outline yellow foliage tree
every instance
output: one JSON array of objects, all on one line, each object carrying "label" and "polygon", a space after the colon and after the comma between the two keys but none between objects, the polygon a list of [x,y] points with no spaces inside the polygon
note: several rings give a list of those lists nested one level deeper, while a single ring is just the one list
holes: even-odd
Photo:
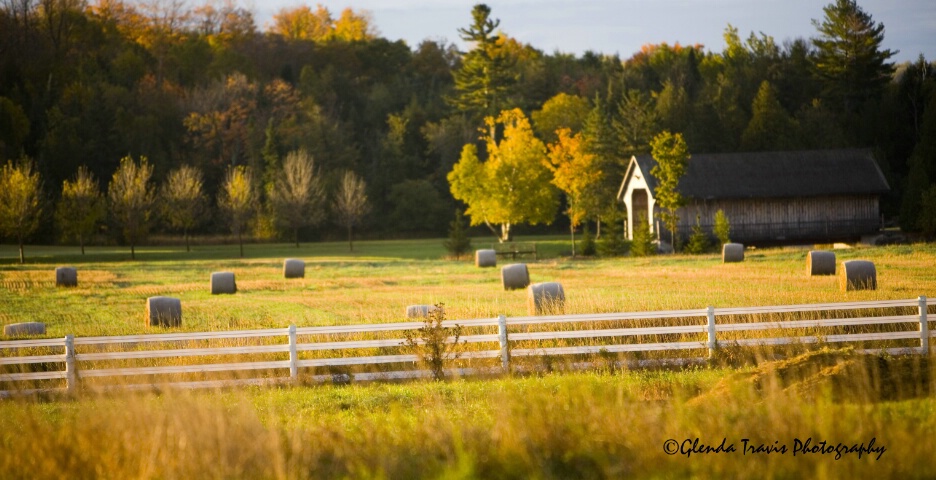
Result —
[{"label": "yellow foliage tree", "polygon": [[572,134],[570,129],[562,128],[557,131],[557,141],[548,146],[549,154],[549,167],[553,174],[552,183],[566,194],[567,202],[567,208],[566,212],[570,220],[570,226],[574,254],[574,234],[575,228],[591,215],[595,214],[598,210],[600,185],[604,175],[598,157],[588,152],[580,133]]},{"label": "yellow foliage tree", "polygon": [[[542,142],[534,136],[529,121],[520,109],[504,110],[497,118],[485,117],[487,132],[481,139],[485,142],[488,159],[483,163],[479,160],[477,148],[474,144],[465,144],[460,159],[447,176],[453,196],[469,205],[466,211],[472,225],[486,224],[502,243],[509,239],[511,226],[518,223],[549,224],[554,219],[558,203],[556,193],[551,183],[552,176],[547,164],[546,148]],[[502,128],[503,134],[499,141],[493,135]],[[499,231],[494,228],[495,224],[500,226]]]},{"label": "yellow foliage tree", "polygon": [[15,164],[8,162],[0,171],[0,235],[16,238],[18,243],[20,263],[25,263],[24,248],[25,239],[37,229],[41,213],[40,188],[40,177],[38,172],[34,170],[33,162],[25,159]]}]

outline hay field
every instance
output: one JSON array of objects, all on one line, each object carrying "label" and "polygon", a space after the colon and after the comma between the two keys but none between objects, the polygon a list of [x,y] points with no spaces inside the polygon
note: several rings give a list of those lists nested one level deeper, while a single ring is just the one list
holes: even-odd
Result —
[{"label": "hay field", "polygon": [[[891,358],[858,356],[847,350],[820,349],[786,360],[750,359],[682,369],[558,373],[491,379],[234,389],[213,391],[82,394],[75,397],[36,397],[0,401],[0,470],[5,478],[720,478],[932,478],[936,472],[927,440],[936,432],[936,387],[933,357]],[[60,249],[30,249],[33,263],[14,265],[6,247],[0,248],[0,323],[44,321],[50,337],[144,333],[144,298],[153,295],[179,296],[183,303],[183,331],[194,331],[401,321],[406,304],[445,302],[450,319],[526,314],[525,291],[502,291],[498,269],[477,269],[467,261],[441,260],[442,249],[430,242],[357,242],[355,255],[344,254],[340,245],[310,245],[299,248],[248,246],[248,259],[236,259],[236,247],[199,248],[190,255],[168,248],[138,251],[139,262],[129,262],[120,250],[91,251],[86,261]],[[743,264],[721,264],[717,255],[574,261],[556,257],[530,262],[531,281],[561,281],[567,294],[567,313],[578,313],[913,298],[921,294],[936,298],[936,245],[837,250],[838,261],[863,258],[877,264],[879,290],[841,293],[837,277],[806,277],[806,249],[749,251]],[[211,271],[235,271],[239,293],[212,297],[207,290]],[[53,271],[58,264],[78,267],[78,288],[55,289]],[[306,260],[306,278],[287,281],[281,277],[284,257]],[[669,455],[667,440],[674,440],[682,450]]]}]

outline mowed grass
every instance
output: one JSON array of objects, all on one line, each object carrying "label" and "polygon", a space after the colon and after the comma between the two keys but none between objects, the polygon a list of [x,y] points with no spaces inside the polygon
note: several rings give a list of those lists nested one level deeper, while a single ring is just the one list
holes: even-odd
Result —
[{"label": "mowed grass", "polygon": [[[188,392],[170,391],[20,398],[0,402],[0,478],[876,478],[932,478],[936,473],[928,441],[936,430],[936,386],[933,357],[894,358],[857,356],[847,350],[819,350],[786,360],[755,358],[739,364],[626,371],[604,368],[598,371],[450,381],[279,387],[256,387]],[[402,321],[405,305],[444,302],[450,319],[527,314],[525,291],[503,292],[498,269],[477,269],[468,261],[444,260],[440,241],[357,242],[352,255],[345,244],[246,246],[246,259],[238,259],[237,246],[140,249],[135,263],[123,249],[91,249],[86,257],[74,256],[74,249],[27,247],[27,265],[14,264],[15,249],[0,246],[0,323],[46,321],[50,337],[164,332],[144,326],[144,298],[154,295],[179,296],[183,303],[183,331],[217,330]],[[584,313],[914,298],[920,295],[936,297],[936,245],[921,245],[837,250],[838,261],[861,258],[876,263],[879,290],[842,293],[836,277],[807,277],[804,248],[748,251],[744,264],[721,264],[718,255],[587,260],[550,257],[529,264],[532,281],[560,281],[566,289],[568,313]],[[886,447],[884,453],[797,453],[791,449],[808,439],[817,443]],[[211,271],[235,271],[239,293],[212,297],[207,290]],[[56,265],[73,265],[80,271],[78,288],[55,289],[53,272]],[[667,454],[663,445],[671,439],[682,445],[733,446],[734,451]],[[306,260],[306,279],[286,280],[281,277],[284,257]],[[742,450],[745,437],[750,445],[784,446],[788,451],[767,453]],[[559,251],[563,243],[552,239],[541,251]]]},{"label": "mowed grass", "polygon": [[[5,246],[0,251],[0,324],[30,321],[45,322],[49,337],[139,334],[152,331],[144,320],[146,298],[161,295],[181,298],[183,309],[183,331],[195,331],[377,323],[401,321],[407,305],[445,303],[448,319],[462,319],[528,315],[526,291],[503,291],[499,268],[478,269],[470,260],[446,260],[439,240],[416,241],[358,242],[353,253],[347,251],[347,244],[310,244],[299,247],[247,245],[245,259],[237,258],[237,246],[199,247],[188,253],[181,249],[139,249],[137,261],[130,261],[126,250],[90,248],[88,256],[74,256],[74,249],[32,247],[27,265],[15,264],[15,249]],[[743,264],[722,264],[718,255],[585,260],[554,257],[528,262],[531,282],[556,281],[563,284],[567,298],[566,313],[586,313],[768,305],[913,298],[921,295],[936,296],[936,247],[922,245],[836,250],[838,261],[861,258],[873,261],[877,267],[879,288],[875,291],[841,292],[838,277],[807,277],[804,249],[749,251]],[[214,271],[234,271],[239,291],[234,295],[210,295],[209,278]],[[54,267],[66,264],[78,268],[79,287],[64,289],[54,287]],[[284,258],[301,258],[307,263],[304,279],[283,279],[282,266]]]}]

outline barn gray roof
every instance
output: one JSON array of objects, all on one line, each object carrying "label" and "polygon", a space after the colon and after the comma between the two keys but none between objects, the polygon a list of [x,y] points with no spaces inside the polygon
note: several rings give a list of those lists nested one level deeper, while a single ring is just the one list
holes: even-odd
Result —
[{"label": "barn gray roof", "polygon": [[[692,154],[678,188],[683,195],[694,199],[804,197],[829,195],[880,194],[889,191],[889,187],[870,150],[862,149],[710,154]],[[649,154],[633,157],[645,176],[651,192],[655,190],[657,181],[650,172],[657,163]]]}]

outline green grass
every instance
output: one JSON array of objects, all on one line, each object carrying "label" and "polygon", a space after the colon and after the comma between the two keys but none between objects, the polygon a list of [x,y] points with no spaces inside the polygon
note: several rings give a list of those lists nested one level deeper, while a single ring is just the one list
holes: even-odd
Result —
[{"label": "green grass", "polygon": [[[3,478],[195,478],[706,478],[932,478],[936,473],[927,440],[936,430],[936,386],[933,357],[894,358],[858,357],[846,351],[808,352],[790,361],[751,357],[746,362],[681,369],[582,372],[436,382],[379,383],[338,386],[252,387],[194,392],[82,393],[72,397],[34,397],[0,401],[0,471]],[[173,295],[183,299],[183,331],[219,330],[401,321],[405,305],[444,302],[449,319],[526,315],[526,293],[502,291],[498,269],[477,269],[468,261],[445,260],[440,240],[356,243],[353,255],[344,244],[246,245],[244,259],[237,258],[237,246],[139,249],[136,262],[121,248],[92,248],[84,258],[74,248],[27,247],[27,265],[15,264],[16,248],[0,246],[0,323],[46,321],[49,337],[153,333],[142,321],[146,296]],[[936,296],[936,245],[921,245],[837,250],[838,261],[867,258],[877,265],[879,290],[842,293],[836,277],[806,277],[805,249],[749,250],[743,264],[721,264],[718,255],[576,260],[551,255],[530,265],[532,281],[561,281],[567,294],[567,313],[584,313],[914,298],[919,295]],[[880,458],[819,455],[665,454],[664,441],[694,439],[716,446],[723,438],[740,450],[742,438],[773,446],[810,438],[837,443],[875,442],[888,448]],[[234,270],[240,291],[234,296],[210,296],[207,288],[211,271]],[[78,267],[79,288],[55,289],[52,271],[58,264]],[[282,260],[291,256],[307,261],[306,279],[288,281],[282,278]],[[564,242],[550,238],[540,252],[559,252]]]}]

